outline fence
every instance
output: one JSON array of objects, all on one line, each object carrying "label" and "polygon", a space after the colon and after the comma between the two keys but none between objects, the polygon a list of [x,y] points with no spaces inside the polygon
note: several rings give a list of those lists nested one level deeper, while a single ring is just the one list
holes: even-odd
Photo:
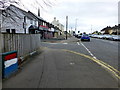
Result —
[{"label": "fence", "polygon": [[37,50],[40,46],[40,34],[2,34],[1,37],[3,43],[0,43],[3,45],[0,45],[1,46],[2,46],[1,50],[2,48],[2,53],[7,52],[13,51],[17,51],[19,57],[24,57],[33,52]]}]

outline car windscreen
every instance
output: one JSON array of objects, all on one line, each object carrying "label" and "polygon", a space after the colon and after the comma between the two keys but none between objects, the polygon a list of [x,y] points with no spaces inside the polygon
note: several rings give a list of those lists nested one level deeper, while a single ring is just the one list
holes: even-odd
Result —
[{"label": "car windscreen", "polygon": [[88,34],[84,34],[83,36],[90,36]]}]

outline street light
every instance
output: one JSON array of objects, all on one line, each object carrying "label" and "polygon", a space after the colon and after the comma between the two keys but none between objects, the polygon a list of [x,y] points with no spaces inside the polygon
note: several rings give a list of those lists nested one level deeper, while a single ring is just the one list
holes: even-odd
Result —
[{"label": "street light", "polygon": [[91,35],[92,33],[92,24],[91,26]]},{"label": "street light", "polygon": [[75,24],[75,33],[77,30],[77,21],[78,19],[76,17]]},{"label": "street light", "polygon": [[66,16],[66,41],[67,39],[67,35],[68,23],[68,16]]}]

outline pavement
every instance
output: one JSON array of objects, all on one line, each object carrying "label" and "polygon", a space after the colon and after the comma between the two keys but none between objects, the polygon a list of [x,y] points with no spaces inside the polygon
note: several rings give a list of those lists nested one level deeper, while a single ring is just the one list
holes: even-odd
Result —
[{"label": "pavement", "polygon": [[18,73],[11,77],[3,81],[3,88],[117,88],[119,87],[118,82],[111,74],[99,65],[91,60],[83,56],[78,55],[76,54],[70,53],[61,49],[52,49],[43,47],[43,49],[41,53],[33,57],[28,59],[22,66]]}]

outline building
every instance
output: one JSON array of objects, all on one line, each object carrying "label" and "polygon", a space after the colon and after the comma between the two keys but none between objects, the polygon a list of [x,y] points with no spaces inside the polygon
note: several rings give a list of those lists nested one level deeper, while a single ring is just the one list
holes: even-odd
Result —
[{"label": "building", "polygon": [[54,17],[54,21],[53,19],[52,23],[56,28],[55,29],[56,35],[55,33],[56,37],[60,35],[63,35],[64,33],[64,25],[59,22],[59,20],[56,20],[56,17]]},{"label": "building", "polygon": [[4,33],[20,33],[33,34],[37,34],[37,33],[41,34],[41,38],[46,39],[52,38],[54,37],[54,33],[59,31],[59,28],[48,22],[39,16],[36,15],[29,11],[25,11],[13,5],[10,5],[10,6],[3,10],[2,9],[2,14],[0,14],[1,16],[2,21],[2,25],[0,25],[2,27],[1,32]]},{"label": "building", "polygon": [[32,16],[27,12],[13,5],[11,5],[4,10],[2,10],[2,27],[1,32],[4,33],[36,33],[32,31],[32,29],[37,30],[37,22],[38,22],[37,18]]},{"label": "building", "polygon": [[116,35],[120,35],[120,24],[118,25],[116,25],[112,27],[108,26],[102,29],[101,32],[103,34],[107,34]]}]

